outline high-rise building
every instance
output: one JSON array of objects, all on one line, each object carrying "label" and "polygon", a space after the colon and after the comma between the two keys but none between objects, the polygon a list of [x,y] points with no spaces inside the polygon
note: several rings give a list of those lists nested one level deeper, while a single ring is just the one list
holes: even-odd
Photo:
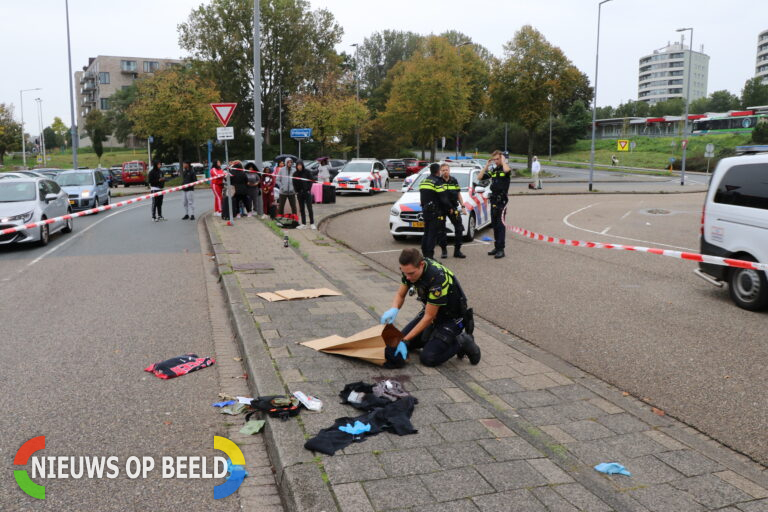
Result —
[{"label": "high-rise building", "polygon": [[762,83],[768,83],[768,30],[765,30],[758,35],[756,66],[755,76],[762,78]]},{"label": "high-rise building", "polygon": [[[89,58],[89,63],[82,70],[75,73],[75,83],[79,85],[76,94],[77,121],[81,137],[80,141],[81,146],[87,146],[92,143],[84,134],[85,117],[94,109],[105,111],[110,110],[110,98],[116,92],[131,85],[136,79],[146,76],[151,76],[158,71],[182,64],[180,60],[168,59],[125,57],[100,55],[95,58]],[[104,147],[114,147],[121,144],[111,135],[108,140],[104,142]],[[135,145],[136,141],[129,141],[127,145]]]},{"label": "high-rise building", "polygon": [[690,72],[691,85],[690,90],[690,101],[707,96],[707,88],[709,56],[703,53],[703,46],[700,52],[692,51],[681,42],[669,44],[663,48],[656,50],[651,54],[642,57],[639,61],[638,100],[653,104],[675,98],[685,98],[687,89],[688,65],[692,66]]}]

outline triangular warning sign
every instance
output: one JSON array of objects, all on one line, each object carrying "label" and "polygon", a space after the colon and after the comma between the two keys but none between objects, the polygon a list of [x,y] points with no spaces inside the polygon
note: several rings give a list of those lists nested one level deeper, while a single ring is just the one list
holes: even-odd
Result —
[{"label": "triangular warning sign", "polygon": [[223,126],[227,126],[228,122],[230,119],[238,103],[213,103],[215,104],[210,104],[215,114]]},{"label": "triangular warning sign", "polygon": [[623,140],[619,140],[618,142],[621,149],[623,149],[627,146],[628,142],[629,141]]}]

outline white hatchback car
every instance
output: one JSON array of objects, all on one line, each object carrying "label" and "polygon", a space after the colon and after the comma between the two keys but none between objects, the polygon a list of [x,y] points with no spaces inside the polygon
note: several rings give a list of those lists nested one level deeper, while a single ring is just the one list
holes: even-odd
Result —
[{"label": "white hatchback car", "polygon": [[[702,215],[701,237],[701,254],[744,260],[768,264],[768,153],[726,158],[720,161],[712,175]],[[739,307],[754,311],[768,308],[768,282],[765,271],[701,263],[695,273],[709,282],[721,287],[727,282],[731,298]]]},{"label": "white hatchback car", "polygon": [[[31,223],[63,216],[71,212],[67,194],[54,181],[43,178],[7,178],[0,180],[0,229],[15,228]],[[0,245],[20,243],[37,242],[41,245],[47,245],[52,234],[58,231],[68,233],[73,230],[73,219],[64,219],[29,230],[22,230],[8,234],[0,235]]]},{"label": "white hatchback car", "polygon": [[389,175],[382,162],[374,159],[352,159],[342,167],[334,178],[332,183],[338,193],[343,191],[367,193],[373,195],[374,191],[373,188],[389,189]]},{"label": "white hatchback car", "polygon": [[[427,166],[418,174],[409,187],[395,203],[390,210],[389,221],[390,232],[395,240],[403,240],[408,236],[423,236],[424,225],[419,188],[420,182],[430,174]],[[491,224],[490,203],[482,195],[479,189],[477,193],[471,187],[481,169],[473,165],[451,165],[451,176],[455,177],[461,188],[461,197],[465,203],[469,203],[472,207],[462,216],[464,239],[470,242],[474,237],[476,232]],[[449,238],[454,236],[452,223],[446,222],[446,228]]]}]

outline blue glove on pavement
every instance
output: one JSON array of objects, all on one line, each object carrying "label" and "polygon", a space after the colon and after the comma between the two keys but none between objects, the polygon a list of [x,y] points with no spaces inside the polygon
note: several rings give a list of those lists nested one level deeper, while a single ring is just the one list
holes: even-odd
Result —
[{"label": "blue glove on pavement", "polygon": [[406,343],[404,341],[400,341],[395,351],[395,355],[401,355],[402,359],[406,360],[408,356],[408,351]]},{"label": "blue glove on pavement", "polygon": [[623,465],[613,462],[615,463],[601,463],[595,466],[594,469],[600,472],[608,474],[619,474],[627,476],[631,476],[631,474]]},{"label": "blue glove on pavement", "polygon": [[388,310],[381,316],[380,323],[383,324],[393,324],[397,316],[399,309],[393,307]]},{"label": "blue glove on pavement", "polygon": [[354,426],[348,423],[344,426],[338,426],[339,430],[353,435],[357,435],[366,432],[370,432],[371,428],[371,424],[364,424],[358,420],[355,422]]}]

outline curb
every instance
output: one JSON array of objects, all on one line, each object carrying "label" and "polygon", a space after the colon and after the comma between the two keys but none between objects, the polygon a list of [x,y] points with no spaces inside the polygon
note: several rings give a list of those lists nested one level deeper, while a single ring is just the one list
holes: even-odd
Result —
[{"label": "curb", "polygon": [[[337,510],[337,505],[329,487],[324,483],[320,469],[307,450],[305,457],[296,457],[282,450],[281,443],[304,444],[305,439],[298,421],[283,421],[267,416],[263,432],[269,458],[274,467],[276,481],[285,510],[292,512]],[[240,286],[234,273],[223,273],[217,270],[227,306],[228,314],[247,375],[247,384],[254,396],[285,394],[289,392],[273,364],[268,347],[250,311],[244,303]],[[221,242],[211,223],[210,211],[202,219],[218,264],[217,268],[226,259],[221,251]]]}]

